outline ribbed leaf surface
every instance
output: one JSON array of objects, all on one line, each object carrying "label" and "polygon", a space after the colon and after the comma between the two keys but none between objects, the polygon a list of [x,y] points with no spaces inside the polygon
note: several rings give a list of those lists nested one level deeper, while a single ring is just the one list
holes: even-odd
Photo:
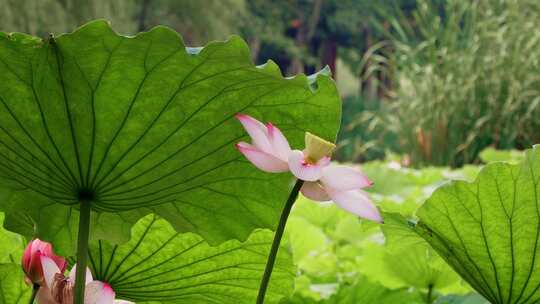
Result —
[{"label": "ribbed leaf surface", "polygon": [[263,67],[255,67],[251,62],[248,48],[240,38],[234,37],[225,42],[211,43],[203,48],[186,48],[177,33],[165,27],[158,27],[134,37],[125,37],[114,33],[105,21],[94,21],[69,34],[43,40],[25,35],[0,33],[0,183],[1,209],[7,212],[7,228],[53,241],[61,252],[73,252],[74,228],[78,220],[78,205],[81,200],[92,202],[93,237],[118,242],[127,241],[131,225],[144,215],[153,212],[170,221],[178,231],[194,231],[213,244],[234,238],[245,239],[254,228],[274,228],[282,205],[288,193],[289,174],[273,175],[259,172],[235,150],[234,144],[247,135],[233,116],[238,112],[248,113],[263,121],[271,121],[281,128],[294,146],[302,147],[304,131],[308,130],[328,139],[334,139],[339,123],[340,103],[333,80],[321,74],[310,78],[301,75],[293,79],[284,79],[276,65],[270,62]]}]

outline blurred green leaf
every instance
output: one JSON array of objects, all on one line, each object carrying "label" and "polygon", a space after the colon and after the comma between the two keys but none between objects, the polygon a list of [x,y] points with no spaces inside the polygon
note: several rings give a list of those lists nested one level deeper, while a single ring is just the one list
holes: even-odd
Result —
[{"label": "blurred green leaf", "polygon": [[347,215],[347,213],[334,206],[330,203],[326,203],[316,202],[310,200],[300,195],[295,204],[292,213],[292,217],[300,217],[319,227],[324,230],[334,228],[339,219]]},{"label": "blurred green leaf", "polygon": [[359,277],[354,283],[341,285],[336,292],[330,298],[321,300],[301,294],[297,294],[282,301],[281,304],[313,304],[317,303],[328,304],[392,304],[398,303],[403,304],[424,304],[425,300],[422,294],[416,291],[412,291],[405,289],[389,289],[379,284],[373,282],[363,277]]},{"label": "blurred green leaf", "polygon": [[25,284],[24,279],[24,274],[22,270],[20,265],[12,263],[6,264],[0,264],[0,304],[27,304],[30,298],[32,287]]},{"label": "blurred green leaf", "polygon": [[364,173],[374,182],[374,186],[368,189],[369,191],[385,195],[405,195],[409,192],[419,188],[431,185],[444,179],[444,172],[446,169],[442,167],[429,167],[418,170],[402,167],[398,162],[384,162],[376,161],[364,164],[361,168]]},{"label": "blurred green leaf", "polygon": [[397,303],[404,304],[415,304],[426,303],[419,292],[409,291],[406,289],[393,290],[386,288],[381,285],[362,278],[358,280],[355,284],[347,286],[343,286],[329,299],[321,303],[328,304],[369,304],[373,303],[382,304],[393,304]]},{"label": "blurred green leaf", "polygon": [[5,216],[4,213],[0,212],[0,263],[13,263],[20,264],[23,252],[26,246],[25,241],[23,237],[15,233],[5,230],[2,225]]},{"label": "blurred green leaf", "polygon": [[434,303],[437,304],[488,304],[490,303],[486,300],[480,295],[475,293],[470,293],[472,294],[464,295],[454,295],[441,297]]},{"label": "blurred green leaf", "polygon": [[414,246],[394,246],[390,248],[376,244],[372,244],[365,247],[360,261],[358,264],[359,271],[367,277],[390,289],[415,287],[413,288],[426,292],[430,288],[436,291],[436,293],[462,293],[468,289],[461,285],[459,276],[426,244],[419,243]]},{"label": "blurred green leaf", "polygon": [[294,254],[295,263],[301,263],[302,260],[311,255],[317,254],[317,252],[323,252],[328,251],[329,241],[321,228],[312,224],[304,218],[298,217],[291,217],[287,224],[287,229],[288,239],[291,245],[291,249]]},{"label": "blurred green leaf", "polygon": [[490,147],[483,150],[479,155],[480,159],[485,163],[495,162],[500,161],[505,161],[514,163],[518,163],[523,160],[525,154],[521,151],[513,150],[498,150]]},{"label": "blurred green leaf", "polygon": [[[26,245],[23,237],[19,235],[6,230],[0,225],[0,304],[27,304],[29,300],[32,289],[31,285],[26,284],[24,278],[24,273],[20,264],[22,255]],[[0,211],[0,224],[4,219],[4,214]]]},{"label": "blurred green leaf", "polygon": [[26,245],[23,237],[19,235],[4,229],[1,224],[4,219],[4,213],[0,212],[0,304],[27,304],[29,300],[32,289],[31,285],[26,284],[24,278],[25,276],[21,266],[21,258]]}]

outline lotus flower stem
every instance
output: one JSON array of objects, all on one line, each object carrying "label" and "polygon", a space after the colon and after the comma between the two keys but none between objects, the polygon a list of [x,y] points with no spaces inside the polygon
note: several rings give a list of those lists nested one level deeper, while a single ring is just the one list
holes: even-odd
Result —
[{"label": "lotus flower stem", "polygon": [[84,304],[84,299],[86,279],[86,271],[79,271],[86,269],[87,265],[89,235],[90,225],[91,201],[81,200],[80,205],[80,213],[78,237],[77,254],[77,268],[75,280],[75,291],[74,304]]},{"label": "lotus flower stem", "polygon": [[40,285],[35,283],[34,282],[33,287],[31,295],[29,302],[29,304],[33,304],[38,291],[39,291]]},{"label": "lotus flower stem", "polygon": [[292,190],[282,211],[280,219],[275,234],[270,252],[268,258],[263,276],[261,282],[257,299],[257,304],[263,304],[266,292],[277,255],[282,237],[285,229],[286,223],[293,205],[297,198],[301,188],[304,182],[303,180],[297,180]]}]

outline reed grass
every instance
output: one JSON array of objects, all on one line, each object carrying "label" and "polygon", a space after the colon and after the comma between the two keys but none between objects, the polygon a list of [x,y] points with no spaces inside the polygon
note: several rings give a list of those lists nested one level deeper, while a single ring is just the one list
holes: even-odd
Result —
[{"label": "reed grass", "polygon": [[458,166],[477,161],[479,152],[489,145],[498,149],[527,148],[540,141],[540,2],[533,0],[511,0],[503,1],[485,0],[469,1],[449,0],[442,5],[431,1],[419,0],[417,9],[410,16],[394,15],[384,21],[391,26],[378,26],[388,38],[389,43],[379,44],[370,53],[376,60],[366,57],[364,71],[384,71],[391,81],[383,107],[378,113],[372,113],[373,119],[384,123],[385,130],[398,138],[398,152],[409,154],[413,164],[420,165],[426,164]]}]

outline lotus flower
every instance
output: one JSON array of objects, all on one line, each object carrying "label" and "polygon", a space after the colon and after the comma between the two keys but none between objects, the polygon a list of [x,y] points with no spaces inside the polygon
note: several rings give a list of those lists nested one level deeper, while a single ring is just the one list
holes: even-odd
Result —
[{"label": "lotus flower", "polygon": [[262,171],[275,173],[282,172],[286,172],[289,170],[288,163],[288,159],[291,149],[287,140],[279,129],[270,123],[266,125],[247,115],[239,114],[236,116],[252,139],[252,144],[241,142],[236,145],[240,152],[244,154],[249,161]]},{"label": "lotus flower", "polygon": [[346,166],[332,165],[330,156],[335,148],[334,144],[307,132],[305,138],[305,147],[303,151],[291,149],[287,140],[280,130],[270,123],[266,125],[247,115],[239,114],[237,118],[251,137],[252,144],[241,142],[236,145],[239,151],[254,165],[262,171],[274,173],[290,171],[298,179],[305,181],[301,189],[303,195],[315,201],[333,201],[341,208],[358,216],[379,222],[382,221],[379,211],[372,203],[367,194],[360,189],[373,185],[367,177],[359,171]]},{"label": "lotus flower", "polygon": [[52,245],[50,243],[44,242],[38,239],[35,239],[30,242],[26,248],[22,257],[22,267],[25,273],[27,278],[31,283],[39,285],[43,285],[44,281],[44,276],[42,268],[41,259],[42,256],[50,258],[59,270],[64,271],[66,267],[66,263],[63,258],[55,255],[52,249]]},{"label": "lotus flower", "polygon": [[[37,298],[39,304],[72,304],[74,295],[74,287],[76,271],[76,266],[73,267],[67,277],[64,276],[63,272],[51,258],[42,255],[41,262],[43,269],[44,277],[46,284],[38,293]],[[86,270],[86,284],[84,302],[86,304],[127,304],[132,302],[120,300],[115,300],[115,293],[109,284],[100,281],[94,280],[88,267]]]}]

